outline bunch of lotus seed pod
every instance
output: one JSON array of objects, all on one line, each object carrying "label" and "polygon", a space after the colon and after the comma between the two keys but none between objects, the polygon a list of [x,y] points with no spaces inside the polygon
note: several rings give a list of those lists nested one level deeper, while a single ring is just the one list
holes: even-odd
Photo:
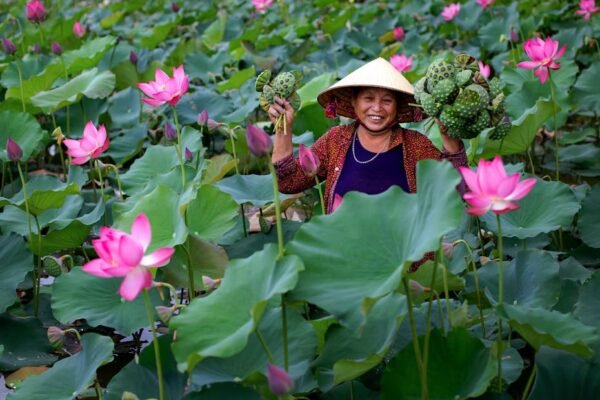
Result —
[{"label": "bunch of lotus seed pod", "polygon": [[[259,103],[263,110],[268,111],[269,107],[274,103],[275,96],[285,99],[289,102],[293,109],[297,111],[300,108],[301,102],[300,96],[295,92],[303,75],[298,71],[282,72],[278,74],[271,80],[272,75],[270,70],[266,70],[258,75],[255,86],[256,90],[261,93],[259,97]],[[282,122],[284,129],[284,134],[287,134],[287,127],[285,114],[281,114],[277,119],[275,129],[277,130]]]},{"label": "bunch of lotus seed pod", "polygon": [[510,130],[511,124],[505,114],[504,105],[504,96],[501,83],[497,77],[488,80],[479,72],[479,68],[475,59],[466,54],[459,54],[453,63],[448,62],[442,59],[435,60],[428,68],[426,75],[415,83],[415,99],[429,116],[437,118],[448,128],[448,135],[455,138],[464,139],[470,139],[476,137],[485,129],[492,128],[487,137],[493,140],[499,140],[505,137]]}]

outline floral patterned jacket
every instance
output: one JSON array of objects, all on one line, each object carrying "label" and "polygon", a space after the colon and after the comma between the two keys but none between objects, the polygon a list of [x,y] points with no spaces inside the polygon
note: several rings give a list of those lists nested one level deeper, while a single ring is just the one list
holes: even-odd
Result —
[{"label": "floral patterned jacket", "polygon": [[[317,140],[311,148],[320,161],[318,176],[320,180],[326,180],[326,190],[324,194],[327,214],[332,212],[336,184],[341,174],[345,159],[352,142],[353,136],[357,123],[355,122],[349,125],[333,127],[324,135]],[[440,152],[426,136],[415,131],[398,127],[393,130],[389,148],[403,144],[404,165],[410,190],[412,193],[416,192],[416,165],[418,161],[423,159],[448,160],[456,167],[467,166],[467,158],[464,149],[454,154]],[[297,159],[292,154],[274,163],[279,182],[279,188],[282,193],[297,193],[314,186],[315,180],[303,172]]]}]

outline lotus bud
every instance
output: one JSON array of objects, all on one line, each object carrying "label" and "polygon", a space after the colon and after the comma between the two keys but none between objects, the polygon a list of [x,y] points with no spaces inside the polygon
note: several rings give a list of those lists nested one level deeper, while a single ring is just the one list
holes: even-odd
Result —
[{"label": "lotus bud", "polygon": [[6,144],[6,149],[9,160],[14,161],[20,161],[23,155],[23,153],[22,149],[13,139],[9,137]]},{"label": "lotus bud", "polygon": [[10,39],[6,38],[2,38],[2,43],[4,52],[10,55],[14,54],[16,51],[16,47],[12,41]]},{"label": "lotus bud", "polygon": [[401,41],[403,40],[405,36],[405,32],[403,28],[401,27],[397,27],[393,29],[393,31],[394,39],[397,41]]},{"label": "lotus bud", "polygon": [[42,2],[38,0],[34,0],[26,3],[26,16],[29,21],[35,23],[39,23],[45,20],[47,15],[46,14],[46,10]]},{"label": "lotus bud", "polygon": [[260,157],[265,156],[269,154],[272,148],[272,141],[269,135],[262,129],[254,125],[250,124],[247,128],[247,141],[249,149],[256,157]]},{"label": "lotus bud", "polygon": [[443,242],[442,243],[442,247],[443,253],[446,258],[451,258],[452,256],[452,252],[453,248],[456,244],[456,242],[449,243]]},{"label": "lotus bud", "polygon": [[411,296],[418,296],[422,294],[423,293],[427,293],[431,291],[431,289],[422,285],[417,281],[411,279],[410,281],[409,279],[409,288],[411,292]]},{"label": "lotus bud", "polygon": [[193,154],[190,150],[190,149],[186,147],[184,153],[185,158],[188,162],[193,160]]},{"label": "lotus bud", "polygon": [[207,123],[208,124],[206,124],[209,130],[211,131],[217,128],[221,124],[216,121],[210,118],[208,118]]},{"label": "lotus bud", "polygon": [[37,43],[35,43],[32,48],[33,52],[37,54],[41,53],[41,48],[39,44]]},{"label": "lotus bud", "polygon": [[56,55],[60,55],[63,53],[63,49],[62,48],[57,42],[53,41],[51,44],[51,49],[52,53]]},{"label": "lotus bud", "polygon": [[159,317],[164,323],[168,324],[176,308],[172,307],[160,306],[156,306],[155,309]]},{"label": "lotus bud", "polygon": [[131,51],[129,57],[130,62],[134,65],[137,65],[138,61],[138,57],[136,53],[133,51]]},{"label": "lotus bud", "polygon": [[211,291],[214,290],[221,281],[221,279],[214,279],[208,276],[204,275],[202,277],[202,281],[204,286],[207,291]]},{"label": "lotus bud", "polygon": [[122,395],[121,400],[140,400],[138,396],[131,392],[125,391],[124,391]]},{"label": "lotus bud", "polygon": [[55,348],[61,347],[64,344],[65,340],[65,331],[56,326],[50,326],[47,331],[47,336],[49,341],[51,345]]},{"label": "lotus bud", "polygon": [[209,119],[208,113],[206,109],[199,114],[198,119],[198,124],[204,126],[206,125]]},{"label": "lotus bud", "polygon": [[85,34],[86,33],[86,29],[84,25],[83,25],[78,21],[76,21],[73,26],[73,31],[74,35],[78,38],[82,38]]},{"label": "lotus bud", "polygon": [[173,2],[172,4],[171,2],[171,8],[173,12],[177,13],[180,9],[180,8],[177,3]]},{"label": "lotus bud", "polygon": [[165,124],[164,131],[164,135],[167,139],[172,141],[177,139],[177,134],[176,130],[171,123],[167,121]]},{"label": "lotus bud", "polygon": [[293,381],[285,370],[274,365],[269,363],[267,366],[267,376],[268,382],[271,392],[277,396],[283,396],[289,393],[293,388]]},{"label": "lotus bud", "polygon": [[519,38],[518,34],[514,28],[515,27],[511,27],[510,34],[510,40],[513,42],[518,42],[519,40]]},{"label": "lotus bud", "polygon": [[299,162],[302,169],[307,175],[311,176],[315,176],[318,171],[320,163],[319,158],[313,153],[311,149],[308,148],[301,144],[300,143],[299,150]]}]

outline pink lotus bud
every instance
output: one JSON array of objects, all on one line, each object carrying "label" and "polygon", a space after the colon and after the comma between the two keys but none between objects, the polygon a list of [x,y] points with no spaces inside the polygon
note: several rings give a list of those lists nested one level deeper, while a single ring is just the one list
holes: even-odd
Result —
[{"label": "pink lotus bud", "polygon": [[2,43],[5,54],[6,53],[10,55],[14,54],[16,52],[16,48],[13,42],[10,40],[6,38],[2,38]]},{"label": "pink lotus bud", "polygon": [[394,39],[397,41],[401,41],[403,40],[405,36],[405,32],[403,28],[401,27],[397,27],[393,29],[393,31]]},{"label": "pink lotus bud", "polygon": [[6,149],[8,158],[12,161],[20,161],[22,157],[23,154],[22,149],[13,139],[9,137],[6,144]]},{"label": "pink lotus bud", "polygon": [[47,331],[47,336],[49,341],[52,346],[56,348],[60,347],[64,344],[65,338],[65,334],[64,330],[63,330],[58,327],[54,326],[50,326]]},{"label": "pink lotus bud", "polygon": [[138,58],[137,54],[133,51],[131,51],[129,57],[130,62],[135,65],[137,65],[138,59]]},{"label": "pink lotus bud", "polygon": [[37,54],[41,53],[41,48],[39,44],[37,43],[35,43],[32,48],[33,52]]},{"label": "pink lotus bud", "polygon": [[207,124],[209,118],[208,113],[206,109],[205,109],[199,114],[198,119],[198,124],[203,126]]},{"label": "pink lotus bud", "polygon": [[160,306],[156,306],[155,309],[159,317],[163,322],[168,323],[172,316],[176,308],[172,307]]},{"label": "pink lotus bud", "polygon": [[177,134],[176,130],[171,123],[167,121],[165,124],[164,129],[164,135],[167,139],[172,141],[177,139]]},{"label": "pink lotus bud", "polygon": [[222,279],[214,279],[208,276],[204,275],[202,277],[202,281],[205,288],[208,291],[214,290],[220,283]]},{"label": "pink lotus bud", "polygon": [[422,294],[423,293],[427,293],[431,291],[431,289],[427,287],[425,287],[420,283],[417,281],[410,279],[409,282],[409,289],[411,293],[411,296],[418,296]]},{"label": "pink lotus bud", "polygon": [[261,157],[269,154],[272,148],[272,141],[269,135],[265,131],[258,127],[254,125],[250,124],[247,128],[247,143],[250,151],[257,157]]},{"label": "pink lotus bud", "polygon": [[293,381],[285,370],[274,365],[269,363],[267,366],[267,377],[269,385],[271,392],[277,396],[282,396],[288,394],[293,388]]},{"label": "pink lotus bud", "polygon": [[52,53],[56,55],[60,55],[63,53],[63,49],[62,48],[57,42],[53,41],[51,44],[51,49]]},{"label": "pink lotus bud", "polygon": [[442,243],[442,247],[443,253],[446,258],[451,258],[452,256],[452,252],[453,248],[456,244],[456,242],[449,243],[443,242]]},{"label": "pink lotus bud", "polygon": [[78,21],[76,21],[73,26],[73,32],[76,37],[81,38],[85,35],[86,31],[86,29],[84,25],[83,25]]},{"label": "pink lotus bud", "polygon": [[317,173],[319,168],[320,162],[319,158],[313,153],[311,149],[308,148],[301,144],[300,143],[299,150],[299,162],[302,169],[307,175],[311,176],[315,176]]},{"label": "pink lotus bud", "polygon": [[221,125],[220,123],[210,118],[209,117],[206,124],[210,131],[211,131],[217,128]]},{"label": "pink lotus bud", "polygon": [[514,28],[515,27],[511,27],[510,34],[509,34],[511,42],[517,42],[519,41],[519,37],[518,34]]},{"label": "pink lotus bud", "polygon": [[488,79],[490,75],[490,66],[485,64],[481,61],[478,61],[479,71],[482,76],[486,79]]},{"label": "pink lotus bud", "polygon": [[171,2],[171,8],[173,12],[177,13],[180,9],[180,8],[177,3],[173,2],[172,4]]},{"label": "pink lotus bud", "polygon": [[47,15],[46,14],[46,10],[42,2],[38,0],[33,0],[26,3],[26,16],[29,21],[35,23],[39,23],[45,20]]},{"label": "pink lotus bud", "polygon": [[184,153],[185,158],[188,162],[193,160],[193,154],[190,150],[190,149],[186,147]]}]

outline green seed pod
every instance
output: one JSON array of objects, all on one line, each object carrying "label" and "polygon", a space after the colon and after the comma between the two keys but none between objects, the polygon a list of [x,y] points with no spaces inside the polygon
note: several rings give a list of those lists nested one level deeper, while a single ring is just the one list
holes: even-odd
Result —
[{"label": "green seed pod", "polygon": [[62,271],[62,266],[60,260],[54,257],[50,256],[46,256],[43,260],[43,265],[44,269],[49,275],[53,277],[57,277],[61,275]]},{"label": "green seed pod", "polygon": [[288,100],[290,104],[295,111],[298,111],[301,105],[301,97],[299,96],[297,92],[294,92],[289,98]]},{"label": "green seed pod", "polygon": [[447,62],[442,59],[438,59],[433,62],[429,67],[426,75],[428,80],[433,80],[433,87],[438,82],[444,79],[454,79],[457,72],[455,66]]},{"label": "green seed pod", "polygon": [[267,101],[271,104],[273,104],[274,100],[275,92],[272,87],[268,85],[265,85],[264,84],[262,93]]},{"label": "green seed pod", "polygon": [[457,115],[462,118],[467,119],[474,117],[482,108],[480,104],[480,97],[478,93],[474,91],[470,90],[463,90],[457,97],[454,103],[453,108]]},{"label": "green seed pod", "polygon": [[480,106],[483,108],[487,107],[488,103],[489,103],[490,97],[486,89],[483,87],[477,84],[471,84],[464,89],[465,91],[470,90],[475,91],[479,96],[480,102]]},{"label": "green seed pod", "polygon": [[464,70],[457,73],[455,79],[456,83],[459,87],[463,87],[470,83],[473,75],[473,72],[469,70]]},{"label": "green seed pod", "polygon": [[260,92],[262,91],[264,86],[269,83],[271,76],[271,71],[269,70],[265,70],[259,74],[256,80],[255,87],[256,91]]},{"label": "green seed pod", "polygon": [[445,105],[439,117],[442,123],[450,130],[458,131],[464,128],[465,123],[463,119],[459,117],[452,106]]},{"label": "green seed pod", "polygon": [[439,103],[444,104],[450,104],[454,98],[458,93],[458,88],[452,79],[445,79],[438,82],[431,94],[435,100]]},{"label": "green seed pod", "polygon": [[418,103],[422,103],[421,102],[420,98],[421,94],[425,92],[425,89],[426,77],[421,77],[414,85],[414,95],[415,99]]},{"label": "green seed pod", "polygon": [[288,72],[284,72],[277,75],[273,80],[271,85],[276,95],[282,98],[287,99],[295,91],[296,85],[296,81],[295,77],[292,73]]},{"label": "green seed pod", "polygon": [[490,95],[493,98],[497,97],[498,95],[502,93],[502,84],[500,80],[496,77],[494,77],[488,82]]},{"label": "green seed pod", "polygon": [[271,104],[266,98],[262,92],[259,96],[259,104],[262,109],[266,112],[268,112],[269,108],[270,108]]},{"label": "green seed pod", "polygon": [[505,120],[501,122],[489,133],[488,137],[493,140],[500,140],[502,139],[510,132],[512,125],[511,123]]},{"label": "green seed pod", "polygon": [[438,117],[442,109],[442,104],[436,101],[433,96],[427,93],[423,93],[421,96],[421,104],[423,105],[423,109],[425,113],[432,117]]}]

